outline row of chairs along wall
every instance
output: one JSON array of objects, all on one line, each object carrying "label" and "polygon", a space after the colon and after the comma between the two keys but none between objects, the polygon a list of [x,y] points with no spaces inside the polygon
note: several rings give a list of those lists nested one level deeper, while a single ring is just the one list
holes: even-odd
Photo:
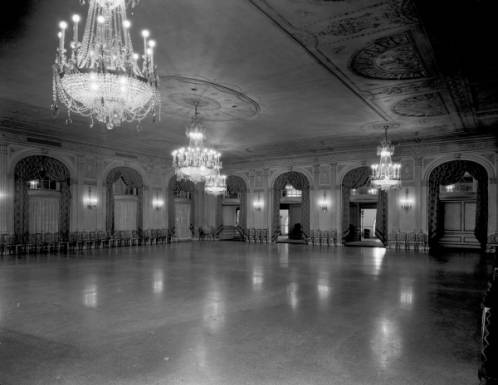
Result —
[{"label": "row of chairs along wall", "polygon": [[17,237],[11,234],[0,234],[0,255],[11,254],[24,254],[48,252],[54,252],[100,248],[120,247],[156,244],[163,244],[171,241],[174,236],[168,229],[149,229],[141,232],[135,231],[118,231],[113,234],[102,231],[90,232],[85,231],[77,232],[70,232],[69,234],[51,233],[44,233],[26,234],[21,237]]}]

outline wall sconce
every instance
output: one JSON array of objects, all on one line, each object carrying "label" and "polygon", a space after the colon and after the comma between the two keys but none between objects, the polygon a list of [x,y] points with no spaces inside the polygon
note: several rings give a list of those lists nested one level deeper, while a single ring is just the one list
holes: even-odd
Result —
[{"label": "wall sconce", "polygon": [[87,196],[83,198],[83,202],[86,206],[88,209],[92,209],[96,207],[98,203],[98,198],[92,194],[92,191],[90,185],[88,188],[88,192]]},{"label": "wall sconce", "polygon": [[253,203],[253,207],[254,207],[256,211],[261,211],[264,205],[264,203],[261,199],[259,191],[258,194],[258,198]]},{"label": "wall sconce", "polygon": [[155,194],[157,195],[152,199],[152,205],[154,209],[158,211],[159,210],[163,207],[165,203],[163,199],[159,197],[159,194]]},{"label": "wall sconce", "polygon": [[405,189],[405,196],[402,198],[400,198],[400,207],[407,211],[409,210],[413,207],[414,203],[414,199],[409,197],[409,190],[407,189]]},{"label": "wall sconce", "polygon": [[328,202],[326,197],[326,193],[324,190],[322,199],[319,201],[319,205],[320,209],[324,212],[328,211]]}]

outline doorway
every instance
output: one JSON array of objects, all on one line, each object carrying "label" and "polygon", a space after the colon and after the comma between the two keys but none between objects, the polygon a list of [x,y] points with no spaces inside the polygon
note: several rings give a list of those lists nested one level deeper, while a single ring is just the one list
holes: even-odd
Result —
[{"label": "doorway", "polygon": [[367,240],[376,239],[375,232],[377,209],[375,208],[361,208],[360,215],[361,213],[361,224],[360,228],[361,230],[361,240]]}]

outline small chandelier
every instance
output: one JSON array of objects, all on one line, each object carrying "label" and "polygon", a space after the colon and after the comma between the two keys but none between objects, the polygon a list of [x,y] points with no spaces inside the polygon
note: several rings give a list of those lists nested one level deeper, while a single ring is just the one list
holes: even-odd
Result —
[{"label": "small chandelier", "polygon": [[211,176],[216,176],[222,165],[220,160],[221,154],[213,149],[204,146],[204,142],[205,136],[204,131],[201,125],[198,110],[198,104],[194,104],[195,112],[190,125],[187,129],[186,134],[189,139],[189,143],[188,147],[182,147],[172,152],[173,162],[173,166],[178,179],[186,179],[196,183],[204,181]]},{"label": "small chandelier", "polygon": [[398,188],[401,186],[401,179],[400,174],[401,164],[392,162],[392,156],[394,152],[394,147],[388,139],[387,136],[387,126],[385,126],[385,138],[377,149],[377,155],[380,156],[379,163],[372,165],[371,185],[375,188],[387,191],[388,190]]},{"label": "small chandelier", "polygon": [[110,130],[126,122],[141,121],[151,112],[154,121],[159,111],[159,98],[157,68],[154,62],[154,49],[156,44],[154,40],[149,40],[149,30],[143,30],[142,35],[144,47],[142,56],[133,50],[130,32],[131,23],[126,17],[126,4],[134,6],[139,0],[89,0],[88,16],[81,41],[79,35],[79,26],[81,19],[79,15],[73,15],[73,34],[66,51],[66,32],[68,25],[64,20],[59,23],[59,45],[53,69],[53,98],[52,111],[58,112],[58,101],[67,107],[68,115],[66,123],[71,123],[71,111],[90,118],[92,128],[95,120],[104,124]]},{"label": "small chandelier", "polygon": [[222,174],[220,174],[219,169],[217,173],[218,174],[212,175],[207,177],[205,181],[205,191],[209,194],[215,195],[219,195],[223,194],[227,191],[226,180],[227,176]]}]

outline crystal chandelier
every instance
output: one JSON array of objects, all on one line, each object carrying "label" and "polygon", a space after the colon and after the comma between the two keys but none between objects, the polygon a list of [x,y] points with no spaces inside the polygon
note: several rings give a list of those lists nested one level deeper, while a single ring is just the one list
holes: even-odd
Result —
[{"label": "crystal chandelier", "polygon": [[154,40],[149,40],[149,30],[143,30],[142,35],[144,47],[142,56],[133,50],[130,32],[131,23],[126,16],[126,4],[135,5],[138,0],[89,0],[89,10],[81,41],[79,35],[80,15],[72,16],[73,26],[72,36],[66,51],[66,32],[69,26],[64,20],[59,23],[59,45],[53,70],[53,99],[52,110],[57,113],[59,101],[66,106],[68,113],[67,123],[71,122],[71,111],[90,118],[92,127],[95,120],[104,124],[110,130],[126,122],[141,121],[151,112],[154,121],[159,111],[159,98],[157,68],[154,62],[154,49],[156,44]]},{"label": "crystal chandelier", "polygon": [[401,186],[401,179],[400,174],[401,164],[392,162],[392,156],[394,152],[394,147],[388,139],[387,136],[387,125],[385,128],[385,138],[377,149],[377,153],[380,157],[379,163],[371,165],[372,170],[371,181],[372,186],[377,189],[386,190],[398,188]]},{"label": "crystal chandelier", "polygon": [[210,148],[204,146],[205,133],[200,123],[199,114],[197,108],[197,104],[194,104],[195,112],[190,125],[187,129],[186,135],[189,139],[189,143],[188,147],[182,147],[172,152],[173,162],[173,166],[178,179],[188,179],[195,183],[204,181],[210,176],[215,176],[221,168],[220,153]]},{"label": "crystal chandelier", "polygon": [[227,176],[220,173],[219,169],[216,174],[208,176],[205,181],[205,191],[209,194],[216,195],[220,195],[225,193],[227,189],[226,180]]}]

